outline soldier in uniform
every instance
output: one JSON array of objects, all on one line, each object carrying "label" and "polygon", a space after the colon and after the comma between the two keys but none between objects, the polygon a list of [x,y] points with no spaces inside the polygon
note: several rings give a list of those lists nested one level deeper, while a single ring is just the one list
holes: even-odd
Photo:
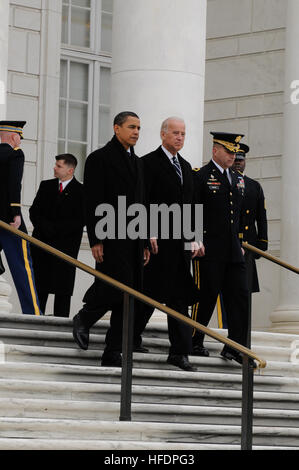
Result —
[{"label": "soldier in uniform", "polygon": [[[0,187],[0,219],[9,224],[13,227],[27,233],[26,227],[21,214],[21,185],[23,173],[24,161],[24,152],[19,148],[23,134],[23,128],[26,122],[6,121],[0,121],[0,176],[1,180]],[[8,264],[18,295],[23,313],[28,314],[38,315],[42,314],[40,310],[38,297],[35,286],[35,282],[30,252],[30,248],[28,242],[3,229],[0,229],[0,243],[6,257]]]},{"label": "soldier in uniform", "polygon": [[[212,160],[200,169],[194,172],[195,180],[196,202],[203,204],[203,241],[205,249],[205,256],[195,260],[193,268],[195,280],[200,288],[199,302],[192,307],[192,318],[205,326],[208,325],[215,307],[218,295],[222,292],[228,316],[228,337],[240,344],[245,345],[247,340],[248,318],[248,291],[244,253],[239,236],[241,223],[240,216],[243,195],[239,188],[239,181],[237,173],[231,169],[235,159],[235,155],[240,147],[239,143],[243,135],[238,134],[211,132],[213,136],[213,149]],[[208,356],[209,352],[203,345],[204,335],[198,331],[193,331],[193,355]],[[221,355],[228,359],[234,359],[241,364],[242,360],[241,355],[231,348],[224,346]]]},{"label": "soldier in uniform", "polygon": [[[244,196],[242,208],[243,240],[263,251],[267,251],[268,247],[268,237],[267,216],[264,193],[260,183],[249,177],[244,174],[246,163],[246,154],[249,150],[248,146],[240,142],[240,148],[236,155],[236,158],[233,167],[239,174],[239,180],[244,180]],[[245,262],[249,269],[248,263],[252,260],[252,279],[250,279],[248,284],[250,288],[251,292],[260,292],[255,259],[261,258],[258,254],[250,255],[246,249],[245,256]]]},{"label": "soldier in uniform", "polygon": [[[246,155],[249,151],[249,147],[245,143],[240,143],[240,148],[236,155],[235,161],[232,168],[237,172],[239,180],[239,188],[244,194],[241,215],[242,225],[243,241],[247,242],[263,251],[268,250],[268,237],[267,216],[264,193],[262,187],[258,182],[244,174],[246,163]],[[260,255],[252,253],[245,249],[245,260],[248,278],[248,286],[251,294],[260,291],[256,264],[255,260],[260,258]],[[223,303],[222,294],[217,301],[218,319],[219,327],[223,328],[227,327],[227,323],[225,307]]]}]

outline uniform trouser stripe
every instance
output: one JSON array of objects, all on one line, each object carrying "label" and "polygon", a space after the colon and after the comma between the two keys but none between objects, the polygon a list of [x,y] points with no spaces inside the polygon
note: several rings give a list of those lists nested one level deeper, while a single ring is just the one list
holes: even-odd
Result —
[{"label": "uniform trouser stripe", "polygon": [[[193,266],[194,274],[193,272],[195,283],[198,289],[200,288],[200,277],[199,266],[199,262],[200,261],[196,260],[193,262]],[[197,321],[197,316],[199,304],[199,302],[198,302],[192,306],[192,320]],[[196,330],[194,327],[192,334],[194,337]]]},{"label": "uniform trouser stripe", "polygon": [[219,328],[222,329],[223,327],[223,321],[222,308],[221,304],[220,295],[218,295],[217,300],[217,308],[218,324]]},{"label": "uniform trouser stripe", "polygon": [[37,302],[36,292],[34,286],[32,272],[29,262],[28,256],[27,243],[25,240],[22,240],[22,247],[25,265],[26,272],[28,277],[28,281],[33,303],[35,316],[36,315],[40,315],[40,311]]}]

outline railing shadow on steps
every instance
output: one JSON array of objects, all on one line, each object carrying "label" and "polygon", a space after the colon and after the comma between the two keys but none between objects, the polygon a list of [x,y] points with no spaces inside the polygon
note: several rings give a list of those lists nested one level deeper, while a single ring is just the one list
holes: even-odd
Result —
[{"label": "railing shadow on steps", "polygon": [[[243,357],[242,372],[242,404],[241,427],[241,450],[252,450],[253,408],[253,382],[254,367],[252,363],[255,359],[258,368],[266,368],[266,361],[260,358],[251,350],[233,341],[205,326],[158,302],[81,262],[35,238],[19,230],[0,220],[0,228],[6,230],[68,263],[85,272],[122,291],[124,296],[123,325],[122,360],[121,388],[120,409],[119,421],[131,421],[132,376],[133,360],[133,334],[134,312],[134,299],[152,306],[186,324],[204,333],[217,341],[229,346],[240,353]],[[250,245],[243,243],[244,248],[266,257],[264,252],[255,248]]]}]

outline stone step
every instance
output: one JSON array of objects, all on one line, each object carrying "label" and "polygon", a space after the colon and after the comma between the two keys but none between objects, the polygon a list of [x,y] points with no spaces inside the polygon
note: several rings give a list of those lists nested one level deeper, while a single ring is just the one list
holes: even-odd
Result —
[{"label": "stone step", "polygon": [[[50,316],[36,317],[29,315],[5,314],[0,314],[0,337],[2,341],[10,343],[43,345],[48,346],[61,347],[74,347],[74,342],[72,336],[72,320]],[[294,350],[294,341],[298,341],[298,335],[279,334],[275,333],[252,332],[252,350],[265,360],[276,360],[281,362],[285,362],[289,361]],[[148,347],[151,352],[167,353],[169,345],[167,329],[166,323],[151,323],[150,321],[144,333],[144,346]],[[109,325],[109,320],[101,320],[91,329],[90,342],[91,349],[103,349],[104,343],[104,338]],[[223,345],[206,335],[205,345],[210,351],[210,355],[219,355]],[[217,332],[226,336],[227,330],[213,329]],[[32,329],[38,330],[33,337],[32,333]]]},{"label": "stone step", "polygon": [[[0,313],[0,328],[26,329],[44,331],[66,332],[71,334],[72,330],[72,319],[55,317],[51,315],[37,317],[35,316],[9,313],[7,314]],[[286,348],[290,348],[294,341],[299,341],[299,335],[280,333],[275,333],[259,331],[252,331],[252,342],[253,346],[272,346]],[[165,319],[165,322],[149,322],[144,333],[145,338],[166,339],[168,342],[167,324]],[[101,319],[98,323],[93,326],[91,330],[92,334],[97,335],[104,335],[109,327],[109,320]],[[214,339],[206,335],[205,341],[208,347],[211,347],[210,343],[217,343]],[[227,337],[227,330],[214,328],[212,330]]]},{"label": "stone step", "polygon": [[[63,419],[19,418],[5,418],[0,418],[0,438],[37,439],[80,439],[84,441],[91,439],[96,440],[114,440],[116,435],[122,440],[133,441],[162,441],[195,444],[201,443],[222,444],[238,444],[240,440],[240,426],[232,425],[195,424],[189,423],[185,424],[177,423],[161,423],[117,421],[87,420]],[[299,428],[256,426],[253,429],[253,441],[254,445],[286,446],[298,449]]]},{"label": "stone step", "polygon": [[[91,402],[70,400],[52,399],[13,398],[10,397],[6,398],[0,398],[0,415],[3,417],[9,417],[61,419],[96,420],[115,421],[119,419],[120,409],[119,403],[103,401]],[[168,422],[179,423],[212,424],[240,425],[241,421],[241,408],[237,407],[209,406],[175,405],[168,404],[136,403],[132,403],[132,421],[153,422]],[[299,423],[299,410],[267,409],[254,409],[254,426],[298,427]]]},{"label": "stone step", "polygon": [[[100,362],[103,351],[92,349],[87,351],[83,351],[76,347],[70,348],[60,348],[49,346],[39,346],[27,344],[4,344],[4,361],[15,362],[35,362],[42,363],[47,362],[59,364],[73,364],[100,367]],[[206,358],[193,356],[189,356],[189,360],[198,370],[216,372],[240,373],[241,366],[235,362],[225,360],[220,356]],[[167,354],[157,353],[154,354],[150,353],[133,353],[134,367],[138,368],[172,370],[178,370],[175,366],[167,364]],[[261,370],[256,373],[260,374]]]},{"label": "stone step", "polygon": [[[29,377],[33,379],[62,381],[91,382],[120,383],[121,377],[121,368],[101,367],[47,363],[41,363],[5,362],[0,365],[0,378],[11,378],[16,377],[25,379]],[[179,387],[183,383],[185,387],[204,388],[218,388],[234,390],[240,390],[242,381],[242,375],[234,373],[190,372],[181,371],[181,369],[171,370],[133,368],[133,384],[158,386]],[[263,391],[292,392],[297,392],[299,387],[299,379],[296,377],[282,377],[255,375],[254,379],[255,385],[255,390]]]},{"label": "stone step", "polygon": [[[63,381],[61,377],[59,381],[53,378],[45,380],[29,378],[30,368],[23,379],[9,378],[0,378],[0,398],[18,398],[29,399],[33,397],[37,399],[56,399],[77,401],[82,400],[93,401],[120,402],[120,383],[115,383],[80,381]],[[202,406],[218,406],[241,407],[241,390],[210,388],[187,387],[183,381],[181,386],[177,387],[169,386],[157,386],[132,384],[132,402],[137,403],[168,404]],[[297,410],[299,402],[299,393],[293,393],[263,391],[254,390],[254,408]],[[12,377],[19,377],[16,370]]]},{"label": "stone step", "polygon": [[[25,362],[51,363],[62,364],[66,363],[76,365],[96,366],[99,367],[102,351],[91,349],[87,351],[83,351],[78,348],[69,348],[46,346],[35,346],[24,344],[4,344],[2,348],[4,355],[3,361],[16,362]],[[226,360],[218,355],[207,358],[192,356],[189,357],[190,362],[196,367],[198,371],[220,373],[241,373],[241,366],[235,362]],[[177,368],[166,363],[167,354],[157,353],[153,354],[149,353],[144,354],[138,353],[134,353],[133,357],[134,363],[134,367],[138,368],[149,369],[177,370]],[[299,377],[299,365],[286,362],[272,361],[268,361],[266,368],[257,370],[254,375],[269,375],[284,376],[286,372],[289,377]]]},{"label": "stone step", "polygon": [[[2,328],[0,330],[0,340],[6,344],[13,344],[62,348],[72,348],[76,347],[71,332],[59,331],[35,331],[33,336],[31,329],[15,328]],[[288,362],[294,349],[289,347],[281,346],[274,346],[270,344],[267,346],[255,345],[251,348],[257,355],[265,360],[274,360]],[[162,353],[167,354],[169,349],[169,339],[148,337],[144,336],[143,345],[149,349],[149,352]],[[105,329],[102,333],[95,334],[91,333],[89,350],[103,350],[105,343]],[[209,341],[205,343],[210,352],[210,356],[219,356],[224,345],[213,341]]]},{"label": "stone step", "polygon": [[[88,441],[64,439],[28,439],[0,438],[0,450],[82,450],[93,450],[110,451],[110,453],[105,452],[101,459],[112,459],[113,451],[143,451],[143,455],[138,457],[138,465],[149,464],[162,464],[157,460],[157,451],[161,451],[161,458],[166,451],[167,457],[171,451],[174,454],[189,451],[184,461],[182,457],[182,464],[187,464],[188,458],[191,463],[195,452],[200,451],[226,451],[231,450],[236,451],[240,450],[240,445],[216,444],[207,444],[203,443],[197,444],[163,442],[159,441],[147,441],[107,440],[95,440],[89,439]],[[294,447],[270,446],[253,446],[253,450],[268,451],[287,451],[294,450]],[[165,459],[165,464],[171,464],[171,456]],[[130,465],[126,459],[125,463],[133,468],[133,461]],[[150,451],[152,454],[146,455],[144,451]],[[126,454],[122,453],[121,456],[130,457]],[[117,453],[113,458],[120,457]]]}]

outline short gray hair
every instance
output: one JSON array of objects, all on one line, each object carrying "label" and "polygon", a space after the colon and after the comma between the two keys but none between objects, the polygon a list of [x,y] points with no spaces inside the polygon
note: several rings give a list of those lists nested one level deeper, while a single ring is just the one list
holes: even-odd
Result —
[{"label": "short gray hair", "polygon": [[180,117],[172,116],[173,117],[169,117],[162,122],[161,128],[161,132],[167,132],[168,130],[168,126],[170,121],[179,121],[185,124],[185,120]]}]

